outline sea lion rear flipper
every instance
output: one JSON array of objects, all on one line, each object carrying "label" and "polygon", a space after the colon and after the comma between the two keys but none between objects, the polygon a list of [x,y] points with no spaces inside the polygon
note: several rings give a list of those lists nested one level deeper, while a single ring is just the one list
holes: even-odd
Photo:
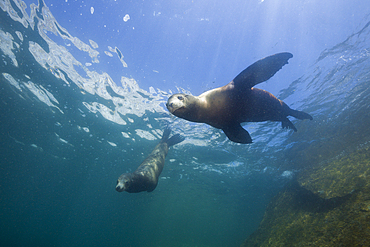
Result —
[{"label": "sea lion rear flipper", "polygon": [[226,135],[231,141],[244,144],[252,143],[252,139],[247,130],[245,130],[240,124],[236,124],[224,128],[222,129]]},{"label": "sea lion rear flipper", "polygon": [[284,118],[282,121],[282,128],[285,128],[294,130],[294,132],[297,132],[297,130],[295,126],[293,124],[288,118]]},{"label": "sea lion rear flipper", "polygon": [[303,120],[304,119],[308,119],[313,120],[313,117],[307,113],[304,113],[306,112],[296,110],[290,109],[289,114],[291,116],[295,117],[295,118]]},{"label": "sea lion rear flipper", "polygon": [[169,139],[170,132],[171,134],[171,129],[168,127],[164,130],[161,141],[162,143],[165,142],[169,147],[179,143],[185,140],[186,139],[182,136],[178,134],[174,135],[170,138]]},{"label": "sea lion rear flipper", "polygon": [[163,131],[162,139],[161,137],[161,142],[166,142],[168,139],[171,132],[171,129],[169,127],[165,127],[167,128]]},{"label": "sea lion rear flipper", "polygon": [[185,140],[185,138],[179,134],[176,134],[174,135],[166,141],[169,147],[179,143]]},{"label": "sea lion rear flipper", "polygon": [[286,64],[287,64],[289,59],[293,57],[292,53],[285,52],[269,56],[258,61],[249,66],[233,79],[234,85],[237,88],[241,90],[249,89],[256,85],[269,79]]}]

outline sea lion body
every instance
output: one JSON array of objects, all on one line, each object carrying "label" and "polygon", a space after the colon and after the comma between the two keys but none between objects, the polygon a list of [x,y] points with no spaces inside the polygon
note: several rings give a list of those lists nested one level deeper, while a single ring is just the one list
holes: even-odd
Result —
[{"label": "sea lion body", "polygon": [[184,138],[178,134],[175,135],[170,138],[168,138],[170,134],[171,130],[167,128],[164,132],[161,140],[159,144],[158,143],[151,153],[140,165],[133,173],[125,173],[120,176],[117,181],[116,190],[119,192],[126,191],[130,193],[137,193],[143,191],[151,192],[155,189],[158,183],[158,179],[163,169],[166,157],[168,153],[169,147],[178,143],[182,142]]},{"label": "sea lion body", "polygon": [[171,113],[178,117],[194,122],[205,123],[219,129],[222,129],[231,141],[242,143],[251,143],[252,139],[247,131],[241,127],[240,123],[247,122],[278,121],[282,122],[282,127],[292,129],[297,132],[295,127],[286,116],[292,116],[301,119],[313,119],[309,114],[291,109],[290,107],[270,93],[264,90],[252,87],[270,78],[287,63],[288,59],[293,56],[289,53],[279,53],[256,62],[243,71],[228,84],[222,87],[210,90],[198,96],[182,94],[174,94],[169,98],[166,106]]}]

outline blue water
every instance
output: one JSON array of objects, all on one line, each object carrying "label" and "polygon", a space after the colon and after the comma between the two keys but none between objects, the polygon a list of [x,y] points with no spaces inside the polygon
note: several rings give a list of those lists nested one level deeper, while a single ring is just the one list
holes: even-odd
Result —
[{"label": "blue water", "polygon": [[[181,2],[171,8],[161,2],[133,4],[120,11],[114,1],[106,2],[106,10],[100,5],[91,6],[79,1],[23,3],[16,1],[0,1],[0,24],[0,109],[1,113],[0,172],[0,234],[2,246],[239,246],[247,236],[257,229],[269,200],[289,181],[311,164],[324,162],[340,155],[368,145],[369,138],[370,18],[365,15],[368,7],[357,6],[362,16],[352,17],[341,33],[332,32],[330,39],[322,36],[329,24],[318,27],[322,33],[315,35],[315,28],[305,25],[300,38],[290,50],[286,40],[275,41],[270,34],[265,44],[248,50],[246,57],[241,41],[236,43],[222,35],[229,31],[237,36],[246,37],[257,24],[258,11],[272,17],[278,7],[267,1],[258,1],[247,11],[244,4],[232,19],[227,6],[217,6],[226,9],[224,19],[212,12],[218,7],[208,2],[202,11],[189,3]],[[294,52],[295,58],[262,87],[269,88],[294,109],[304,110],[314,117],[313,121],[293,121],[299,131],[295,133],[281,129],[280,123],[252,123],[245,125],[255,142],[250,145],[241,145],[230,142],[221,131],[203,124],[194,124],[170,115],[164,106],[168,96],[179,91],[191,92],[196,95],[206,90],[225,84],[246,66],[263,57],[283,50]],[[166,126],[186,137],[185,141],[171,148],[157,188],[151,193],[128,194],[115,192],[116,181],[121,173],[134,171],[157,144]],[[289,34],[289,24],[286,19],[273,34]],[[246,25],[245,31],[237,32],[240,23],[246,23],[246,11],[255,22]],[[290,14],[288,6],[282,3],[279,9],[284,15]],[[345,6],[336,12],[338,20],[346,15]],[[302,6],[292,5],[304,15],[309,15]],[[251,47],[263,38],[247,39]],[[266,33],[269,25],[265,22],[261,34]],[[130,12],[130,18],[126,23],[121,19]],[[223,38],[212,39],[214,32]],[[86,21],[87,14],[96,17]],[[305,54],[300,47],[309,47]],[[317,46],[313,47],[312,40],[317,40]],[[68,11],[61,11],[68,5]]]}]

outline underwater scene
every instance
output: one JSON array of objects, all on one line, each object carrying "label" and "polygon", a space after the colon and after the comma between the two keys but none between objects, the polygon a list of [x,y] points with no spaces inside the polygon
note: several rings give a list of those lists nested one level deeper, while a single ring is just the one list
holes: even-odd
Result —
[{"label": "underwater scene", "polygon": [[[370,246],[370,6],[365,0],[345,1],[272,1],[266,0],[244,1],[130,1],[108,0],[97,1],[65,0],[0,0],[0,218],[0,246],[136,246],[140,247],[309,246]],[[212,122],[200,121],[172,110],[169,97],[179,93],[178,101],[211,94],[232,81],[230,89],[239,92],[263,89],[271,93],[295,111],[287,119],[266,119],[274,121],[241,121],[243,128],[249,132],[252,143],[238,144],[238,133],[216,126],[221,121],[231,118],[231,112],[221,113]],[[140,173],[148,180],[136,182],[136,188],[126,189],[125,181]],[[256,106],[232,101],[233,109],[237,108],[237,116],[245,107],[256,113]],[[248,89],[236,87],[249,79]],[[265,62],[277,57],[281,64]],[[261,71],[251,65],[266,65]],[[261,114],[266,113],[267,105],[261,108]],[[243,94],[238,94],[236,101],[241,101]],[[212,109],[207,108],[206,115],[211,115]],[[297,111],[309,114],[302,117]]]}]

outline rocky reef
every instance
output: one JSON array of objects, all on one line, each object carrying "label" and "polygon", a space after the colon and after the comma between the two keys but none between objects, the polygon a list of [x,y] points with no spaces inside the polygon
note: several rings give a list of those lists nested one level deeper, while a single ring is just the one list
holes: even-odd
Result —
[{"label": "rocky reef", "polygon": [[272,200],[267,208],[263,219],[257,231],[247,238],[241,247],[258,246],[370,246],[370,148],[365,148],[347,155],[336,158],[325,164],[321,164],[303,171]]}]

